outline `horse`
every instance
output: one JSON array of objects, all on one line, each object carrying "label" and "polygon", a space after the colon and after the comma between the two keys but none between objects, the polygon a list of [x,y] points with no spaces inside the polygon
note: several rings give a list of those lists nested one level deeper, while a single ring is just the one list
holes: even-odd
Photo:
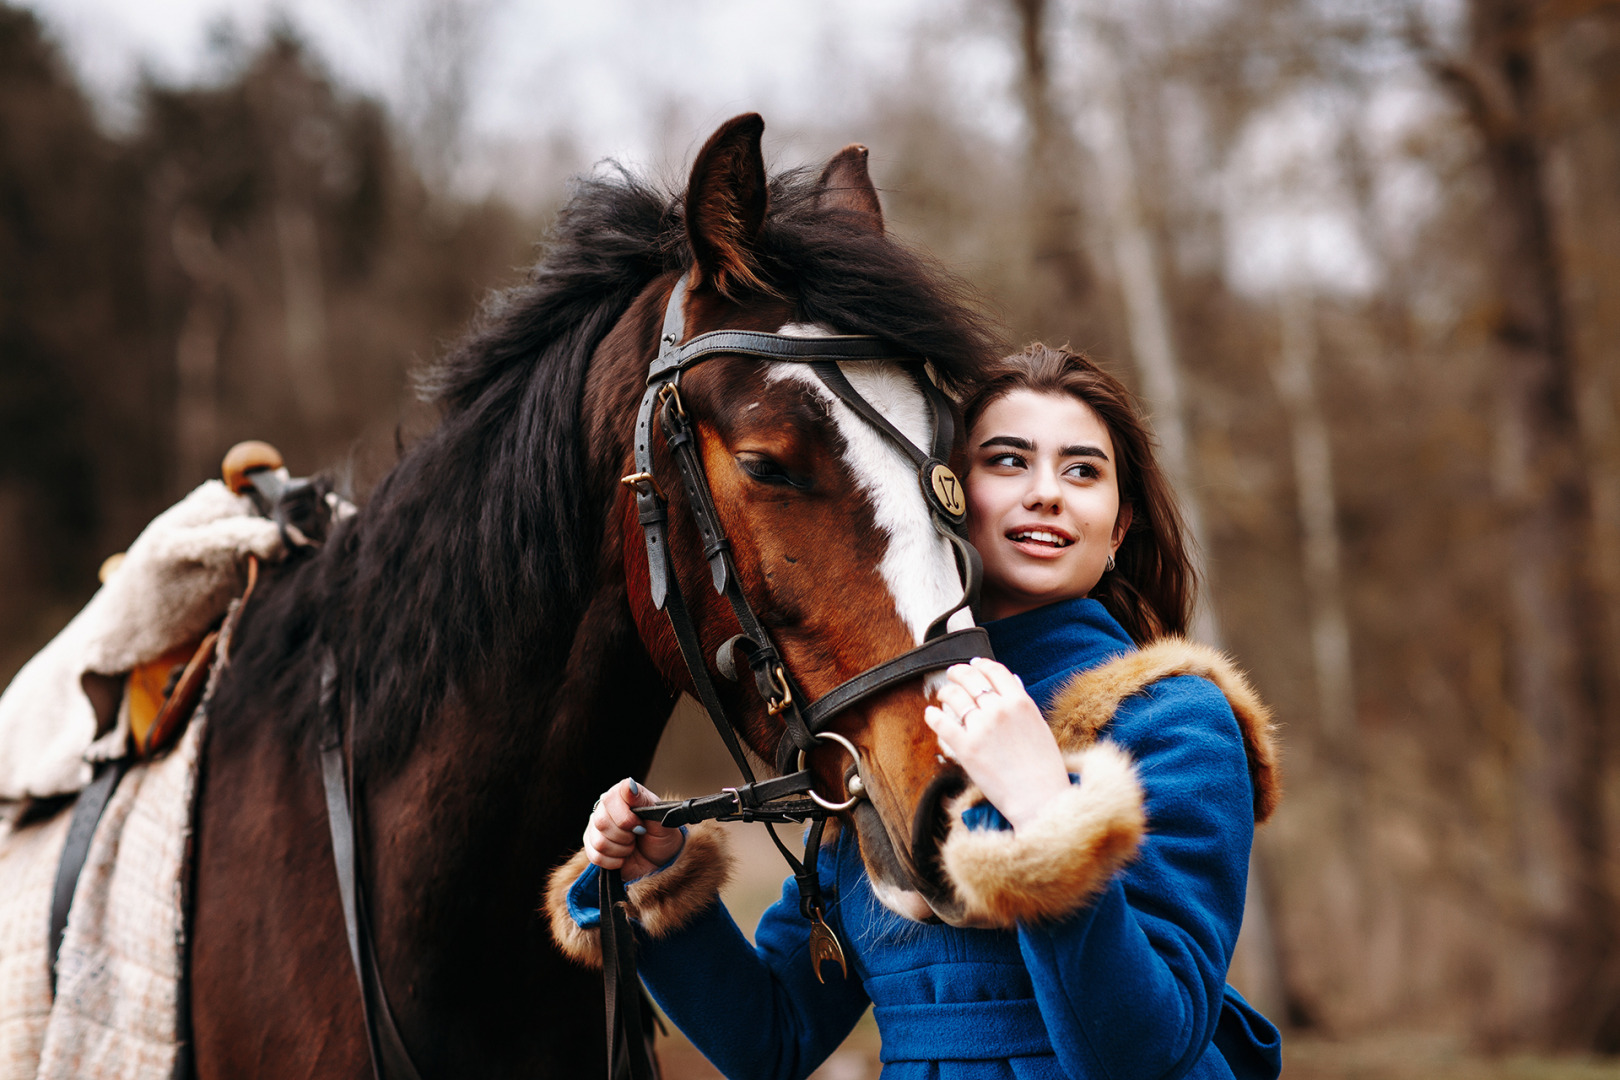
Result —
[{"label": "horse", "polygon": [[[322,547],[269,568],[244,611],[210,703],[196,809],[189,954],[191,1040],[198,1077],[370,1076],[372,1068],[360,993],[350,959],[317,758],[323,709],[338,701],[357,826],[358,870],[381,983],[404,1044],[423,1075],[578,1077],[604,1071],[602,977],[563,960],[538,912],[547,874],[575,848],[593,799],[620,777],[645,774],[677,695],[693,687],[671,628],[650,599],[648,561],[630,487],[635,419],[666,304],[683,275],[686,332],[732,329],[877,335],[903,357],[924,357],[941,386],[959,386],[993,358],[992,335],[962,284],[887,234],[862,146],[847,147],[822,169],[767,176],[761,152],[762,119],[750,113],[723,124],[697,153],[684,196],[669,196],[620,168],[603,168],[578,181],[528,282],[493,297],[470,332],[421,381],[443,413],[438,427],[405,450],[356,515],[336,525]],[[797,365],[726,355],[687,372],[679,386],[740,581],[796,681],[811,698],[921,643],[927,623],[962,594],[953,550],[931,526],[914,469]],[[852,817],[874,882],[898,903],[921,890],[947,895],[936,868],[916,865],[912,842],[950,765],[921,720],[931,684],[919,677],[861,702],[833,725],[861,753],[866,797]],[[670,502],[669,559],[709,658],[739,628],[716,589],[663,444],[652,455]],[[896,425],[926,446],[924,393],[896,363],[848,365],[850,380]],[[716,681],[746,744],[770,761],[783,727],[743,685]],[[843,751],[831,746],[808,754],[818,787],[829,801],[848,795]]]}]

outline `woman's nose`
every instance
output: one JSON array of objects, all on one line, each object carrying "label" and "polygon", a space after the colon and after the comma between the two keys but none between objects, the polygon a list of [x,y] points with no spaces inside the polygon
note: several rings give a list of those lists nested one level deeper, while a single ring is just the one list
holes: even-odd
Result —
[{"label": "woman's nose", "polygon": [[1039,506],[1054,507],[1061,501],[1061,488],[1054,470],[1043,467],[1036,467],[1029,472],[1029,483],[1025,495],[1025,504],[1029,509]]}]

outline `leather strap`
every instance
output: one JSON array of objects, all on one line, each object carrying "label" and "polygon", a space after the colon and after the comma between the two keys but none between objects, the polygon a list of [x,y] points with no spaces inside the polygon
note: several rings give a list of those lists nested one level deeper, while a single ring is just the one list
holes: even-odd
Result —
[{"label": "leather strap", "polygon": [[50,986],[53,1000],[57,984],[57,964],[74,893],[99,821],[109,801],[129,766],[131,759],[127,756],[116,760],[97,763],[92,781],[78,796],[59,863],[53,893],[48,935]]},{"label": "leather strap", "polygon": [[811,704],[804,711],[805,720],[811,732],[820,732],[834,716],[863,700],[922,674],[991,654],[990,638],[983,628],[976,626],[943,635],[889,661],[877,665],[846,681]]},{"label": "leather strap", "polygon": [[650,1009],[641,989],[635,966],[635,940],[626,909],[627,897],[619,870],[598,870],[598,893],[606,1017],[609,1076],[612,1080],[657,1080],[658,1074],[648,1022]]},{"label": "leather strap", "polygon": [[372,936],[365,918],[360,878],[357,872],[358,844],[352,801],[345,770],[342,729],[336,694],[335,666],[328,656],[322,669],[320,699],[322,718],[320,753],[323,784],[331,840],[351,958],[359,985],[373,1074],[376,1080],[420,1080],[420,1076],[401,1037],[381,981]]},{"label": "leather strap", "polygon": [[666,801],[634,808],[639,817],[673,828],[708,820],[787,823],[800,822],[817,815],[818,805],[808,799],[791,799],[809,791],[812,781],[808,771],[801,770],[785,775],[747,783],[708,796]]},{"label": "leather strap", "polygon": [[690,367],[711,355],[719,353],[748,356],[760,359],[805,362],[854,360],[863,361],[899,358],[894,348],[879,338],[865,335],[833,335],[822,337],[804,338],[750,330],[719,330],[697,335],[684,344],[672,348],[666,347],[649,368],[649,382],[661,380]]}]

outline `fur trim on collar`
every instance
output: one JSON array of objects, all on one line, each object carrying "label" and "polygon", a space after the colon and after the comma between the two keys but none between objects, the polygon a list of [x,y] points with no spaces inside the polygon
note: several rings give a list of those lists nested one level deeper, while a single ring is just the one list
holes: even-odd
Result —
[{"label": "fur trim on collar", "polygon": [[[666,937],[690,924],[697,915],[714,903],[733,871],[733,859],[722,827],[711,821],[689,825],[685,845],[672,864],[627,884],[628,914],[651,940]],[[589,865],[582,848],[551,874],[545,898],[545,907],[553,937],[563,953],[575,962],[595,970],[601,967],[600,927],[581,928],[569,913],[567,894]]]},{"label": "fur trim on collar", "polygon": [[1167,637],[1075,676],[1054,699],[1048,715],[1060,745],[1068,752],[1092,744],[1124,700],[1162,679],[1183,675],[1196,675],[1212,681],[1226,697],[1238,721],[1247,755],[1254,796],[1255,823],[1268,821],[1281,798],[1281,780],[1272,714],[1243,674],[1227,656],[1217,650],[1176,637]]}]

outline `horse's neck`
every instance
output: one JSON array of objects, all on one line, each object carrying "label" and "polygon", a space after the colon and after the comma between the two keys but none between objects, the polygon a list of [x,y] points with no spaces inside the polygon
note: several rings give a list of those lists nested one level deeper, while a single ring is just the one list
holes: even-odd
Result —
[{"label": "horse's neck", "polygon": [[399,944],[384,951],[409,959],[415,970],[401,973],[420,986],[445,985],[449,967],[535,961],[534,951],[551,952],[536,913],[547,873],[578,844],[592,801],[617,778],[646,773],[670,707],[668,697],[625,612],[622,581],[605,586],[589,604],[566,657],[536,658],[535,671],[493,673],[473,704],[457,701],[424,727],[414,752],[398,771],[366,793],[368,872],[379,941]]}]

